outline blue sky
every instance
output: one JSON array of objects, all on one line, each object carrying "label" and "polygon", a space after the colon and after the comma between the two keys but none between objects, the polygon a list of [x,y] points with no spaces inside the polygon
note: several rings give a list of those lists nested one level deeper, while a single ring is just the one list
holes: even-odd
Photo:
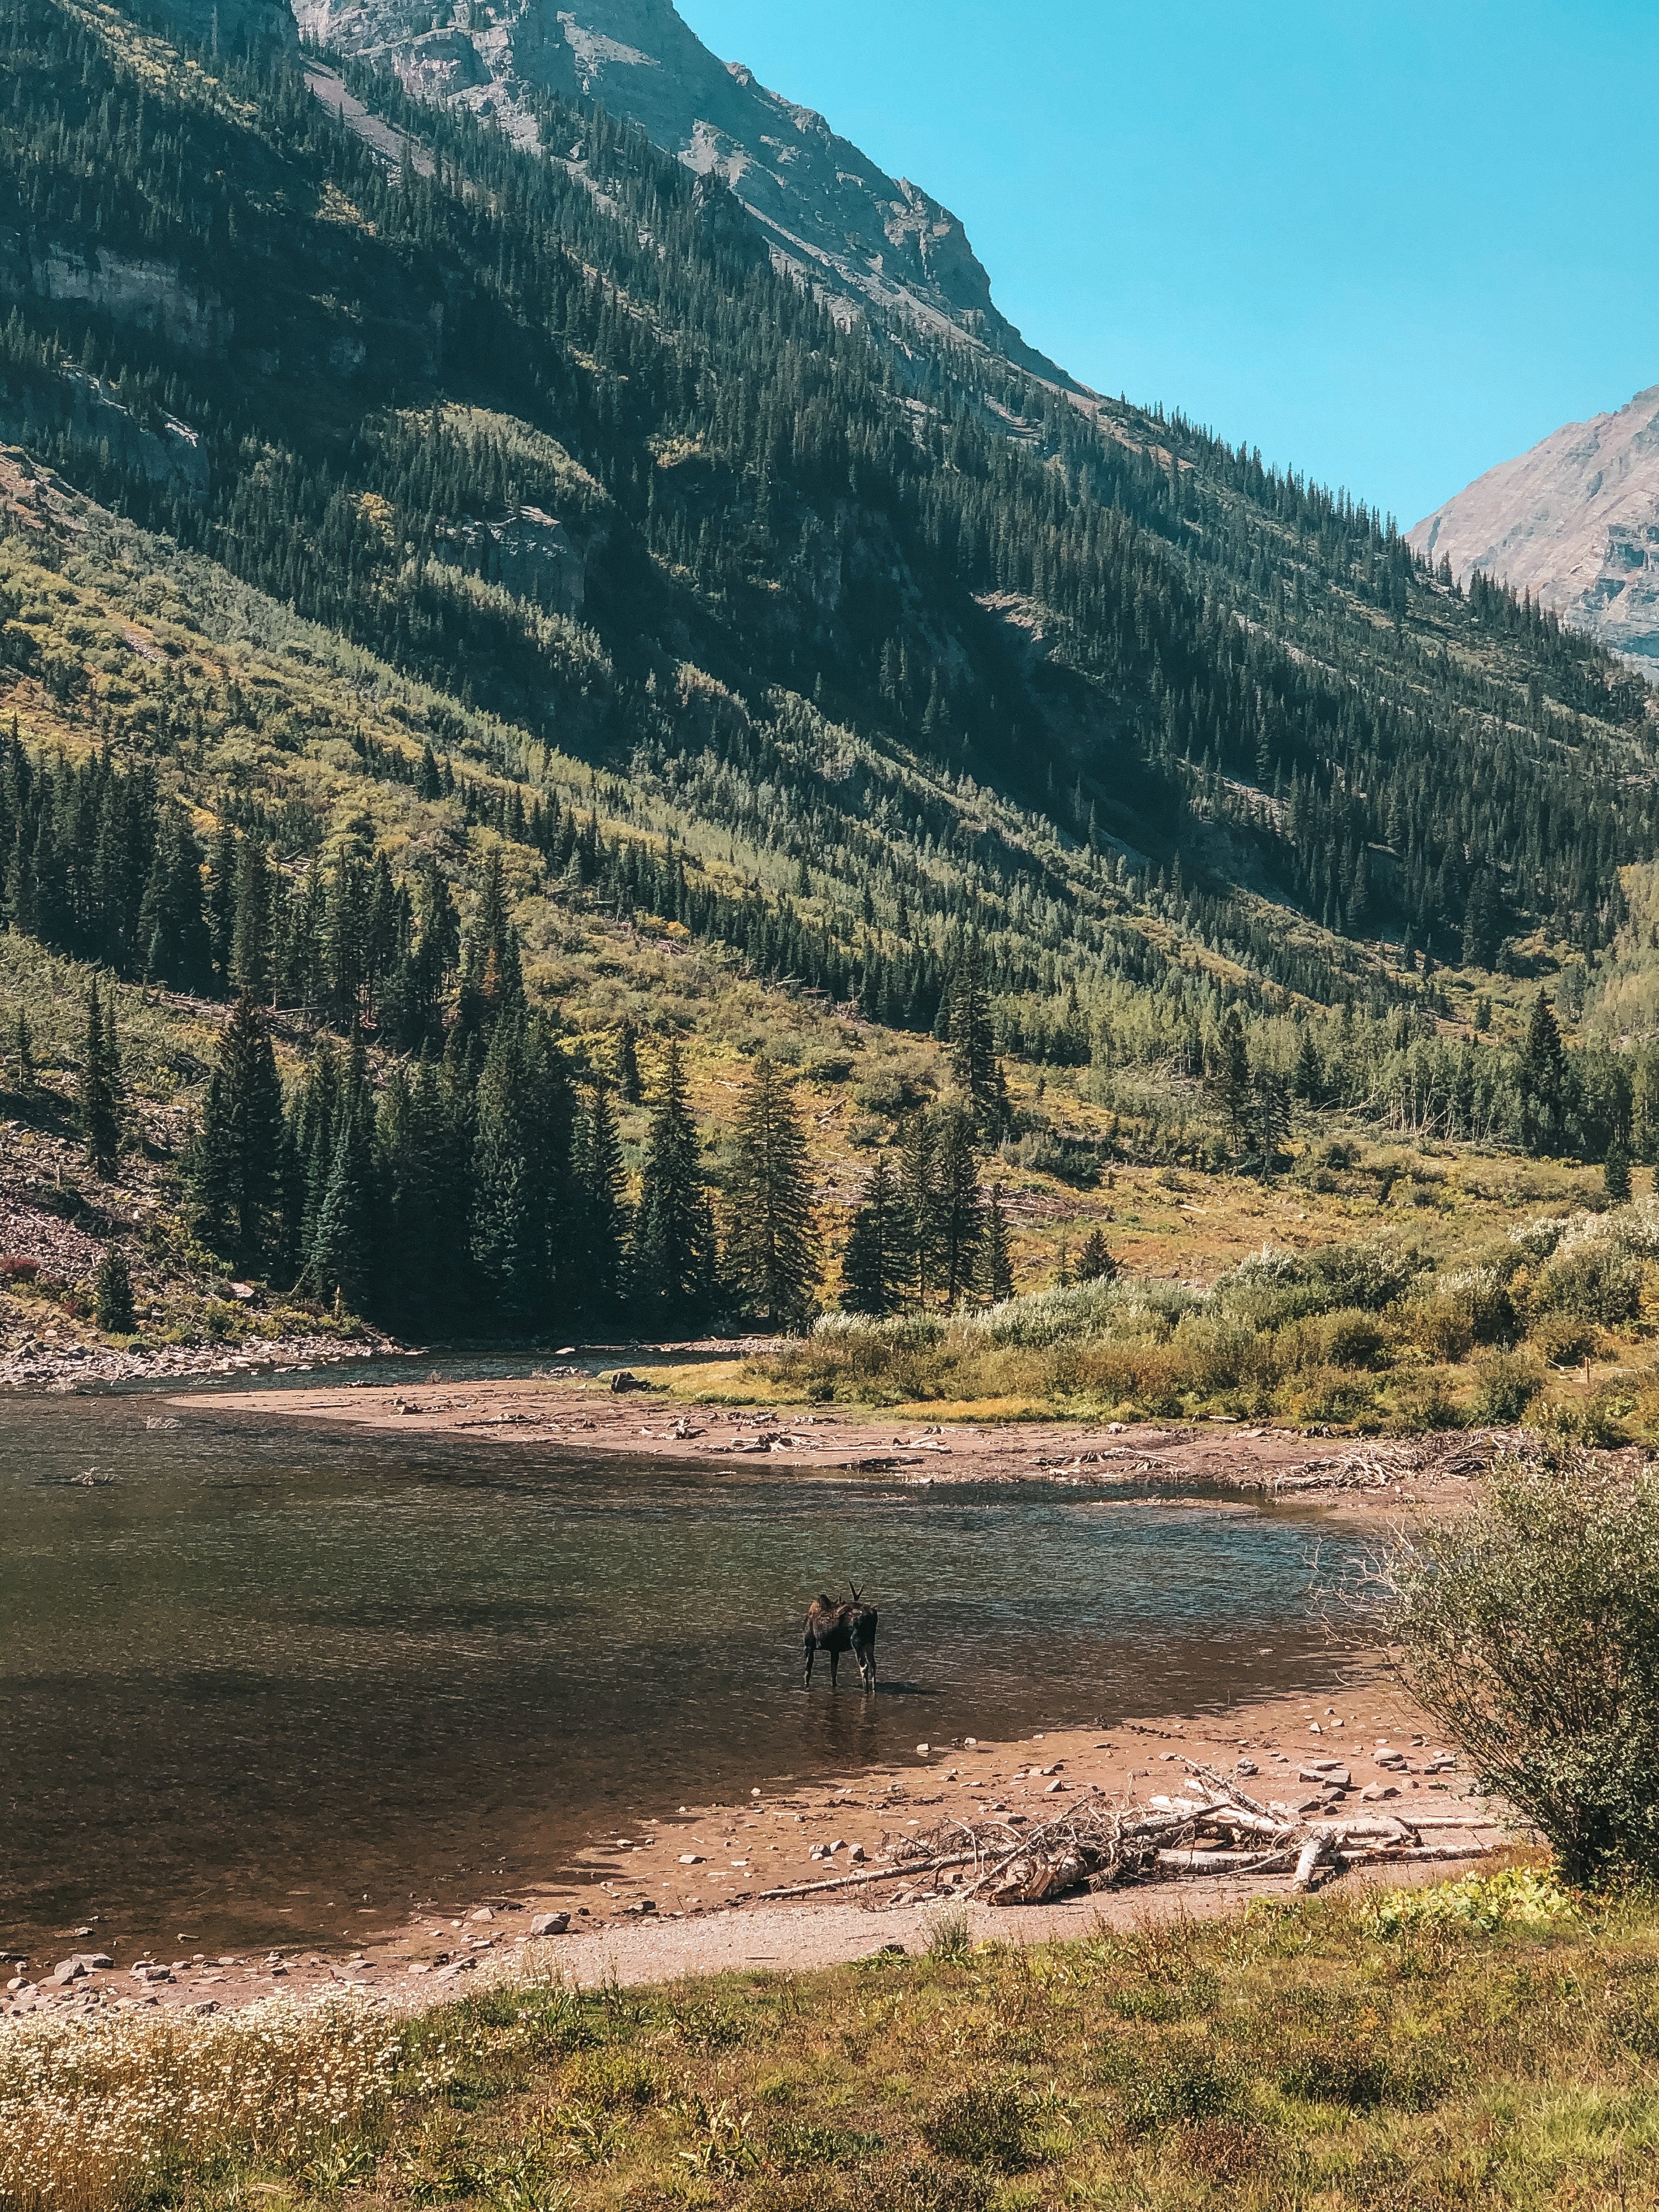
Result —
[{"label": "blue sky", "polygon": [[1155,9],[1111,0],[678,0],[684,18],[723,58],[744,61],[773,88],[816,107],[891,173],[911,177],[963,217],[1002,308],[1031,340],[1097,388],[1165,404],[1413,523],[1479,473],[1566,422],[1615,407],[1659,380],[1659,224],[1653,168],[1659,125],[1659,4],[1645,0],[1165,0]]}]

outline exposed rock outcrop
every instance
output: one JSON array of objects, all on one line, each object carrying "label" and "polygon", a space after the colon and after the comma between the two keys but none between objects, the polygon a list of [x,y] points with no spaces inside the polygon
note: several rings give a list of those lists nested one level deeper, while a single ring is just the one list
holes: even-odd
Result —
[{"label": "exposed rock outcrop", "polygon": [[77,370],[49,379],[0,379],[0,441],[40,449],[48,440],[65,433],[83,446],[103,444],[125,465],[140,471],[149,482],[181,490],[194,501],[204,499],[210,485],[210,465],[198,431],[162,411],[141,420],[103,380]]},{"label": "exposed rock outcrop", "polygon": [[521,143],[535,143],[537,129],[525,95],[536,88],[597,99],[700,173],[720,175],[760,227],[776,261],[841,301],[976,340],[1041,375],[1070,384],[1057,366],[1028,346],[993,303],[989,280],[957,217],[908,180],[890,178],[816,112],[768,91],[744,66],[723,64],[694,35],[667,0],[583,0],[574,10],[538,0],[445,0],[437,11],[422,0],[292,0],[301,31],[322,45],[387,64],[421,97],[465,105],[492,117]]},{"label": "exposed rock outcrop", "polygon": [[1460,581],[1476,568],[1524,591],[1624,657],[1659,683],[1659,384],[1617,410],[1559,429],[1524,454],[1489,471],[1410,532],[1413,547],[1437,562],[1443,556]]}]

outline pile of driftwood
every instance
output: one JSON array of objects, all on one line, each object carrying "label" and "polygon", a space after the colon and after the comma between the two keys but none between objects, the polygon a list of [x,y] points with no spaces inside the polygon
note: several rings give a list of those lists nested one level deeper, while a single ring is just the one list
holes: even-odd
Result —
[{"label": "pile of driftwood", "polygon": [[1292,1873],[1295,1889],[1305,1892],[1353,1864],[1466,1859],[1496,1849],[1496,1825],[1440,1815],[1414,1821],[1395,1814],[1325,1808],[1319,1818],[1285,1820],[1212,1768],[1186,1760],[1190,1779],[1182,1795],[1123,1806],[1095,1796],[1038,1822],[991,1819],[973,1823],[948,1819],[924,1835],[895,1838],[883,1850],[888,1863],[763,1893],[763,1899],[787,1899],[902,1882],[900,1901],[915,1902],[922,1887],[996,1905],[1043,1904],[1079,1889],[1103,1890],[1127,1882],[1186,1875],[1225,1874],[1236,1879]]}]

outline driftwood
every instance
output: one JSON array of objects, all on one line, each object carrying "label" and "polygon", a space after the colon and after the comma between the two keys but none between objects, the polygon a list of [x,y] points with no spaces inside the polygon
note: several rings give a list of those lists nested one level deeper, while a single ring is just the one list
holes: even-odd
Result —
[{"label": "driftwood", "polygon": [[[1225,1873],[1237,1878],[1293,1872],[1294,1887],[1305,1893],[1330,1874],[1359,1864],[1464,1859],[1484,1855],[1494,1847],[1477,1834],[1498,1824],[1434,1814],[1343,1812],[1334,1806],[1312,1820],[1283,1819],[1212,1768],[1183,1760],[1190,1778],[1185,1796],[1116,1806],[1094,1796],[1030,1824],[995,1819],[970,1823],[949,1819],[925,1836],[893,1841],[886,1863],[760,1893],[763,1900],[776,1901],[917,1880],[971,1869],[971,1879],[950,1887],[952,1896],[1004,1905],[1042,1903],[1082,1888],[1100,1890],[1158,1875]],[[1466,1842],[1424,1842],[1425,1831],[1431,1838],[1460,1833]]]}]

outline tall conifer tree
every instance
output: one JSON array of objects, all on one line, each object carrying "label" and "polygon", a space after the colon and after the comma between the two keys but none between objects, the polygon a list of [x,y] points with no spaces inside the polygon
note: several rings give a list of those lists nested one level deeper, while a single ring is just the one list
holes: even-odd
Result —
[{"label": "tall conifer tree", "polygon": [[799,1329],[811,1311],[822,1265],[822,1246],[815,1222],[805,1137],[795,1104],[774,1062],[763,1054],[755,1061],[738,1115],[735,1164],[728,1193],[727,1275],[757,1314],[771,1326]]}]

